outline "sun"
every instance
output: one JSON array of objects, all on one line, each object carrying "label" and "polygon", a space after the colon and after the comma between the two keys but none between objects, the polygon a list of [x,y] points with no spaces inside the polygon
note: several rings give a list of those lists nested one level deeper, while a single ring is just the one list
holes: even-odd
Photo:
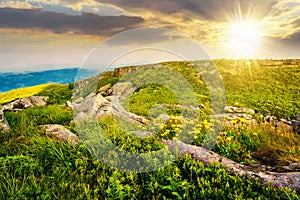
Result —
[{"label": "sun", "polygon": [[250,22],[240,22],[230,26],[228,33],[227,44],[226,46],[232,51],[232,53],[239,57],[250,57],[254,55],[256,50],[258,49],[261,39],[262,35],[260,29],[260,27],[258,23]]}]

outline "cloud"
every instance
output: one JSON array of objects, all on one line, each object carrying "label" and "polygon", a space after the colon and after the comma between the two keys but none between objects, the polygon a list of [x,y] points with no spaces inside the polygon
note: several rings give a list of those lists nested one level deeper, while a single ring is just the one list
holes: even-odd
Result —
[{"label": "cloud", "polygon": [[184,12],[188,14],[199,15],[197,16],[208,20],[223,21],[227,21],[226,16],[231,12],[237,8],[234,7],[238,6],[245,15],[254,11],[257,18],[261,18],[266,15],[269,9],[278,0],[266,0],[262,1],[248,0],[221,0],[217,1],[199,0],[155,0],[151,1],[145,0],[97,0],[99,2],[116,5],[122,8],[129,10],[134,11],[138,9],[144,9],[167,14],[171,14]]},{"label": "cloud", "polygon": [[4,8],[0,8],[0,28],[32,29],[41,29],[50,30],[56,33],[61,33],[72,32],[77,34],[106,35],[111,35],[118,32],[130,29],[135,27],[139,24],[144,21],[141,17],[119,16],[100,16],[93,14],[88,13],[84,13],[80,15],[75,15],[73,16],[62,13],[44,11],[41,9],[22,9]]},{"label": "cloud", "polygon": [[118,7],[113,5],[100,3],[93,0],[86,1],[78,0],[41,0],[0,0],[0,7],[3,8],[9,7],[10,8],[24,8],[28,9],[33,8],[40,8],[44,10],[44,11],[61,12],[65,13],[69,15],[78,15],[84,12],[95,14],[102,16],[111,16],[130,15],[122,9]]}]

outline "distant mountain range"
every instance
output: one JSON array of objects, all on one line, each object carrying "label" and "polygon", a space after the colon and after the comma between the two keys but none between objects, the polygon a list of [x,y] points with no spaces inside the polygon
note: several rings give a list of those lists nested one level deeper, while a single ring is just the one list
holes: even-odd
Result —
[{"label": "distant mountain range", "polygon": [[50,83],[56,83],[65,84],[74,82],[76,78],[76,80],[81,80],[97,74],[96,72],[85,69],[77,68],[70,68],[66,69],[50,70],[44,71],[32,72],[12,73],[14,72],[4,73],[0,73],[0,93],[3,92],[23,87],[27,87],[41,84]]}]

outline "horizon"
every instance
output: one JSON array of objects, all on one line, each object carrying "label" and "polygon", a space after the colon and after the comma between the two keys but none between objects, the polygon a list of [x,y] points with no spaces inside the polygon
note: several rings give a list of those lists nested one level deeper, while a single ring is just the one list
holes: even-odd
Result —
[{"label": "horizon", "polygon": [[[49,66],[51,67],[43,68],[34,68],[23,71],[19,70],[11,71],[2,71],[1,67],[0,69],[0,74],[21,74],[32,73],[50,71],[68,70],[77,69],[83,69],[88,70],[92,72],[96,72],[100,71],[93,68],[76,66],[66,67],[58,67],[58,68]],[[249,62],[258,61],[282,61],[287,60],[300,61],[300,57],[298,58],[288,58],[274,59],[270,58],[260,59],[253,58],[249,59],[245,58],[223,58],[207,60],[212,62],[221,61],[251,61]],[[139,66],[151,64],[158,64],[166,62],[183,62],[188,61],[186,62],[208,61],[204,59],[203,59],[201,60],[183,60],[179,61],[171,60],[161,62],[145,63],[131,63],[125,64],[112,68],[112,69],[125,67],[134,66]]]}]

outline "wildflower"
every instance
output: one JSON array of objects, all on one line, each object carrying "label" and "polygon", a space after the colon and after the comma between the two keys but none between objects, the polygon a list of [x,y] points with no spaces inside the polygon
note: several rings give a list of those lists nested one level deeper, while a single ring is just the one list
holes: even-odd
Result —
[{"label": "wildflower", "polygon": [[249,121],[243,118],[239,118],[239,121],[242,123],[248,124],[249,122]]},{"label": "wildflower", "polygon": [[180,128],[175,128],[174,130],[175,132],[179,132],[180,130]]},{"label": "wildflower", "polygon": [[226,136],[227,134],[227,132],[221,132],[220,135],[222,136]]},{"label": "wildflower", "polygon": [[238,120],[234,119],[236,120],[231,120],[232,125],[233,124],[237,124]]},{"label": "wildflower", "polygon": [[253,134],[253,136],[257,137],[255,136],[259,135],[255,132]]},{"label": "wildflower", "polygon": [[232,139],[232,137],[228,137],[227,136],[226,141],[230,142]]}]

